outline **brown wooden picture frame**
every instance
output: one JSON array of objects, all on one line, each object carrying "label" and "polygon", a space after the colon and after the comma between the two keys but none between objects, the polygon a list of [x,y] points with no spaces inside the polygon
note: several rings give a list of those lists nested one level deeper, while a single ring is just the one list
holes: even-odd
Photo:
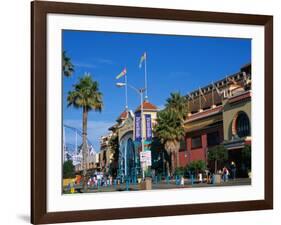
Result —
[{"label": "brown wooden picture frame", "polygon": [[[237,211],[256,210],[273,209],[273,16],[209,12],[165,9],[129,7],[117,6],[52,2],[36,1],[31,3],[31,101],[31,200],[31,223],[36,224],[85,221],[98,220],[121,219],[144,217],[153,217],[208,213],[230,212]],[[46,166],[47,136],[47,97],[46,93],[47,87],[47,56],[46,58],[47,29],[46,18],[49,13],[69,14],[78,15],[90,15],[114,17],[156,19],[165,20],[188,21],[219,23],[259,25],[264,26],[265,30],[264,34],[265,40],[265,81],[264,85],[265,89],[265,144],[264,148],[265,178],[264,188],[265,192],[265,199],[248,201],[195,204],[141,207],[131,208],[121,208],[90,210],[59,212],[47,212],[47,183],[46,178],[47,170]]]}]

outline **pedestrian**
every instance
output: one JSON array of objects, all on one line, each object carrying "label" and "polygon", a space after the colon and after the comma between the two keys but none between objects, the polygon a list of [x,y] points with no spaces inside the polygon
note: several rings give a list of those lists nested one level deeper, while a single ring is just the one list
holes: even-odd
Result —
[{"label": "pedestrian", "polygon": [[236,165],[234,161],[232,161],[230,166],[231,170],[231,175],[233,180],[234,179],[235,181],[236,177]]},{"label": "pedestrian", "polygon": [[228,181],[229,172],[227,168],[227,167],[224,166],[223,169],[222,174],[223,172],[223,181],[226,182]]},{"label": "pedestrian", "polygon": [[203,178],[202,173],[199,173],[198,176],[199,182],[202,183],[203,182]]}]

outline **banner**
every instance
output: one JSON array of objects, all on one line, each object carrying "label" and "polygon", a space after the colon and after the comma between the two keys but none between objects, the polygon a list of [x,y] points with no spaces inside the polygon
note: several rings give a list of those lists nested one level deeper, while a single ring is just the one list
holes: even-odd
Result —
[{"label": "banner", "polygon": [[136,112],[135,115],[135,140],[137,141],[141,141],[141,114],[140,112]]},{"label": "banner", "polygon": [[152,138],[152,129],[151,116],[150,114],[146,114],[145,116],[146,126],[146,140],[151,140]]}]

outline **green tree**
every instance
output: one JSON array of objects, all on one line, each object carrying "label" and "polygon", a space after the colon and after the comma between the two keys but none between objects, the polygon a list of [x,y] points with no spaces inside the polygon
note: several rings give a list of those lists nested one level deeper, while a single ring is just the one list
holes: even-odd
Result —
[{"label": "green tree", "polygon": [[67,57],[66,51],[63,51],[62,56],[62,71],[64,75],[64,76],[68,77],[72,75],[74,71],[74,66],[71,61],[71,59],[68,55]]},{"label": "green tree", "polygon": [[[165,148],[169,153],[171,157],[171,167],[172,173],[174,173],[175,167],[179,167],[179,154],[180,142],[184,137],[185,132],[183,127],[184,125],[184,121],[187,115],[187,99],[178,92],[170,93],[170,97],[166,101],[165,108],[166,109],[158,113],[157,117],[156,134],[165,145]],[[175,161],[174,156],[177,156]]]},{"label": "green tree", "polygon": [[171,157],[171,172],[174,173],[175,169],[175,161],[173,156],[179,151],[180,145],[180,141],[184,136],[185,132],[183,126],[181,116],[179,113],[174,110],[167,108],[157,113],[157,124],[155,127],[155,133],[156,135],[161,141],[164,144],[165,148],[170,155]]},{"label": "green tree", "polygon": [[73,164],[73,161],[72,160],[68,160],[64,162],[63,167],[63,178],[74,178],[75,176],[75,168]]},{"label": "green tree", "polygon": [[170,109],[176,111],[179,115],[180,119],[181,119],[184,121],[186,118],[188,113],[187,104],[187,99],[184,95],[183,97],[179,92],[173,92],[175,93],[171,93],[169,98],[166,101],[165,107],[168,109]]},{"label": "green tree", "polygon": [[202,160],[196,160],[191,162],[187,165],[186,169],[188,172],[196,175],[199,173],[202,173],[206,168],[206,162]]},{"label": "green tree", "polygon": [[86,185],[87,163],[88,154],[87,135],[87,128],[88,116],[88,112],[92,110],[99,112],[101,112],[103,107],[102,94],[99,90],[98,82],[93,80],[90,74],[86,74],[81,78],[80,78],[78,83],[74,85],[73,90],[68,93],[67,101],[69,106],[73,106],[78,109],[82,108],[82,148],[83,166],[82,164],[83,172],[83,186],[85,192],[86,190]]},{"label": "green tree", "polygon": [[185,168],[183,167],[176,167],[175,170],[175,175],[182,176],[186,175],[185,174]]},{"label": "green tree", "polygon": [[226,148],[222,145],[218,145],[216,146],[215,146],[210,149],[209,148],[208,155],[208,160],[214,161],[215,165],[215,173],[217,173],[217,166],[218,162],[222,162],[228,159],[228,152]]},{"label": "green tree", "polygon": [[114,135],[110,138],[109,143],[109,145],[111,153],[113,154],[113,158],[111,163],[110,164],[110,169],[109,173],[113,176],[116,177],[117,175],[118,164],[119,156],[119,140],[118,135]]}]

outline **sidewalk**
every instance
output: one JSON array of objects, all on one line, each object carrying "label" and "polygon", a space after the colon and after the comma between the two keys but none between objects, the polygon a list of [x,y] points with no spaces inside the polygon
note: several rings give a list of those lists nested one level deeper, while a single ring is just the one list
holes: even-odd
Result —
[{"label": "sidewalk", "polygon": [[[175,184],[175,181],[173,180],[169,183],[163,180],[163,181],[157,183],[153,182],[152,185],[152,190],[170,189],[189,188],[211,187],[235,186],[246,185],[251,185],[251,179],[249,178],[240,178],[233,180],[231,179],[226,182],[223,182],[219,184],[196,183],[192,185],[190,181],[186,179],[184,185],[179,185]],[[133,184],[127,185],[127,187],[125,183],[114,186],[115,185],[113,185],[97,187],[89,187],[87,194],[88,193],[106,192],[123,191],[139,191],[140,189],[140,185],[138,184]],[[75,190],[79,193],[82,188],[82,186],[75,186]],[[64,193],[69,193],[68,189],[64,187]]]}]

